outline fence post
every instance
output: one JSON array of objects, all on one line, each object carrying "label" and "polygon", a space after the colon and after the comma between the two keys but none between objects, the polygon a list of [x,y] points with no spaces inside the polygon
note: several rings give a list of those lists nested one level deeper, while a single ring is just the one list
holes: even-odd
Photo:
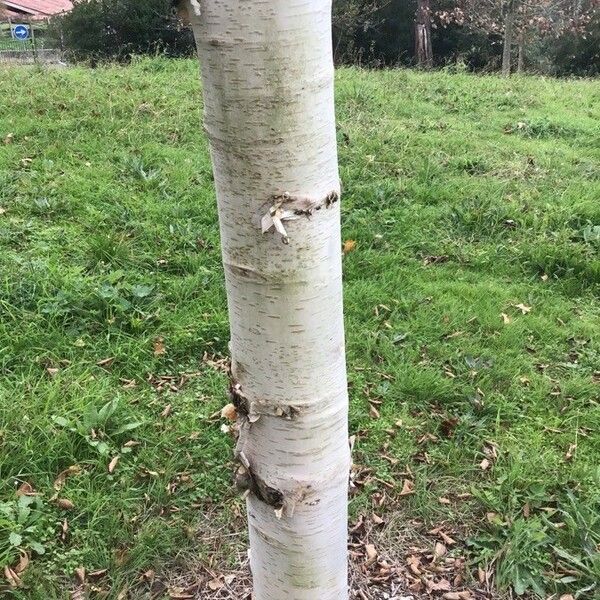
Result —
[{"label": "fence post", "polygon": [[33,25],[32,20],[33,19],[29,18],[29,26],[31,34],[31,37],[33,52],[34,63],[37,64],[38,62],[37,48],[35,34]]}]

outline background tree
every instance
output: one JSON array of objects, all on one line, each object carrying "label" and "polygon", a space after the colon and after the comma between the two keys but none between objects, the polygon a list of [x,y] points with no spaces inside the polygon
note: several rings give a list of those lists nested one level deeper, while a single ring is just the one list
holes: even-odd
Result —
[{"label": "background tree", "polygon": [[502,39],[502,73],[507,76],[511,73],[513,62],[513,46],[518,44],[518,68],[522,69],[524,65],[526,45],[534,41],[538,42],[545,38],[556,38],[569,31],[572,35],[585,36],[590,29],[590,25],[596,17],[598,6],[598,0],[519,0],[458,0],[452,5],[448,5],[434,13],[442,26],[459,25],[488,35],[493,44],[495,39]]},{"label": "background tree", "polygon": [[307,0],[299,4],[285,0],[190,0],[189,8],[202,67],[205,129],[210,142],[217,197],[231,332],[231,411],[237,413],[239,435],[235,453],[239,464],[237,480],[246,495],[251,549],[250,558],[255,600],[342,600],[347,597],[347,497],[350,460],[347,428],[348,410],[342,302],[340,211],[333,86],[331,30],[331,0]]},{"label": "background tree", "polygon": [[433,66],[433,50],[431,36],[431,13],[430,0],[417,0],[417,9],[415,19],[415,53],[417,65],[422,68],[429,68]]},{"label": "background tree", "polygon": [[333,23],[334,59],[336,63],[345,62],[360,63],[373,58],[372,48],[361,43],[365,38],[377,31],[382,21],[381,8],[387,4],[387,0],[336,0],[333,4]]}]

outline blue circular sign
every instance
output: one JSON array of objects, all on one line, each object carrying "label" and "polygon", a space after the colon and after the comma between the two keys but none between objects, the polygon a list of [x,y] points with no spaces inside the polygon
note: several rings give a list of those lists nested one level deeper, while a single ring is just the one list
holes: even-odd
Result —
[{"label": "blue circular sign", "polygon": [[28,40],[30,33],[30,28],[26,25],[20,24],[13,27],[13,35],[16,39],[21,40]]}]

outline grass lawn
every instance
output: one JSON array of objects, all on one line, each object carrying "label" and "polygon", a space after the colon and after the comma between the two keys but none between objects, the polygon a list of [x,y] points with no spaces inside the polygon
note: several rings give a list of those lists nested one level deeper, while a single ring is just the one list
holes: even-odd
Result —
[{"label": "grass lawn", "polygon": [[[471,589],[509,588],[541,596],[568,592],[582,599],[599,596],[600,560],[600,88],[597,81],[557,81],[533,77],[505,79],[464,74],[342,69],[337,74],[340,161],[344,189],[343,238],[357,244],[344,258],[351,431],[355,438],[351,513],[362,540],[375,539],[382,558],[421,565],[422,578],[409,571],[406,582],[417,595],[441,580],[419,550],[443,541],[449,557],[467,561],[463,584]],[[205,583],[237,563],[243,545],[243,507],[231,483],[232,442],[218,413],[227,400],[225,367],[228,329],[210,159],[200,125],[201,101],[195,61],[140,60],[130,67],[53,69],[11,68],[0,75],[0,567],[11,566],[0,586],[1,597],[38,600],[70,598],[84,574],[90,598],[181,598],[173,582],[198,583],[198,598],[208,598]]]}]

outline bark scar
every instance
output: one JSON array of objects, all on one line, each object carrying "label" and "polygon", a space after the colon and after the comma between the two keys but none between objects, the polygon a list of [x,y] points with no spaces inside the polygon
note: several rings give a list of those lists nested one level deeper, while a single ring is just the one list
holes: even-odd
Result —
[{"label": "bark scar", "polygon": [[284,224],[285,221],[291,221],[299,219],[303,217],[310,218],[314,212],[319,210],[324,207],[329,208],[339,200],[340,194],[336,189],[326,194],[325,198],[319,199],[306,196],[294,196],[287,192],[274,195],[271,199],[273,203],[266,214],[262,217],[261,224],[263,234],[273,230],[280,234],[284,244],[289,244],[290,240]]},{"label": "bark scar", "polygon": [[284,496],[282,492],[270,486],[254,473],[248,462],[248,466],[240,464],[236,473],[236,485],[238,489],[246,494],[250,493],[254,494],[257,498],[269,506],[273,507],[277,511],[281,510],[284,505]]}]

